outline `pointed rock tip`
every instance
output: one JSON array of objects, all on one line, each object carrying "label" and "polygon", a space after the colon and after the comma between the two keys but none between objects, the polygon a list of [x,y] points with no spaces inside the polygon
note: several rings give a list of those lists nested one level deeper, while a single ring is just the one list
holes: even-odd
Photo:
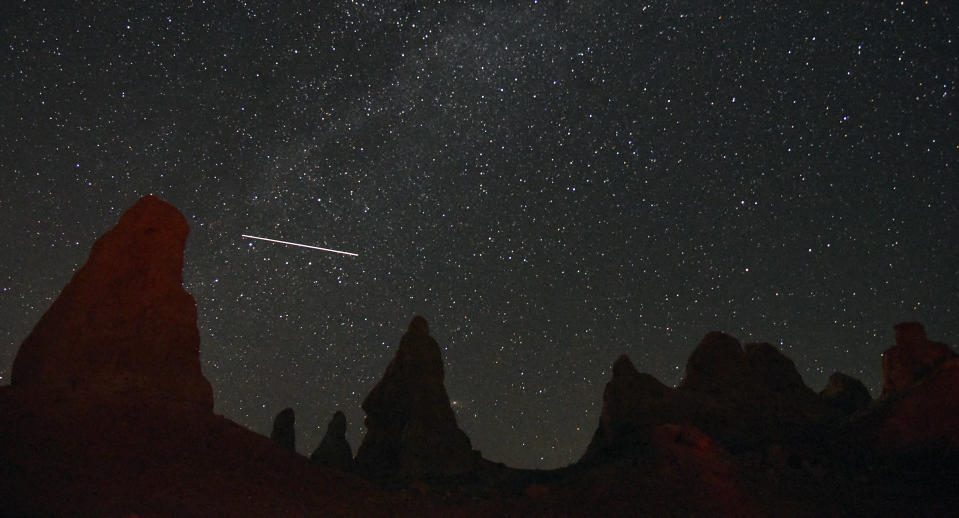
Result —
[{"label": "pointed rock tip", "polygon": [[425,318],[419,315],[415,315],[410,322],[408,326],[408,332],[419,335],[429,336],[429,327],[427,322]]},{"label": "pointed rock tip", "polygon": [[681,386],[696,390],[709,390],[727,386],[730,380],[740,378],[745,366],[745,353],[740,343],[735,337],[719,331],[711,331],[706,334],[688,358],[686,366],[686,371]]},{"label": "pointed rock tip", "polygon": [[626,354],[623,354],[617,358],[613,365],[613,378],[634,375],[638,375],[639,373],[630,359]]},{"label": "pointed rock tip", "polygon": [[347,427],[347,422],[345,414],[341,411],[336,411],[333,415],[328,425],[328,430],[333,433],[340,435],[344,435],[346,431]]}]

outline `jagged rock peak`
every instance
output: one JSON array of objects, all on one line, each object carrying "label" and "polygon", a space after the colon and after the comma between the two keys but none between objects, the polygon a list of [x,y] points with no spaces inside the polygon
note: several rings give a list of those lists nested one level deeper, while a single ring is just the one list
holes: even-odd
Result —
[{"label": "jagged rock peak", "polygon": [[667,402],[667,398],[672,390],[647,373],[642,373],[637,370],[627,355],[621,355],[613,364],[612,377],[605,387],[603,395],[603,403],[598,427],[581,460],[588,463],[615,456],[644,447],[647,439],[647,428],[661,421],[662,415],[660,411]]},{"label": "jagged rock peak", "polygon": [[293,408],[285,408],[275,417],[271,434],[271,438],[281,447],[295,452],[295,414]]},{"label": "jagged rock peak", "polygon": [[329,423],[326,433],[320,443],[309,459],[315,463],[347,471],[352,470],[354,461],[351,447],[346,437],[347,423],[345,414],[337,410]]},{"label": "jagged rock peak", "polygon": [[634,376],[639,375],[639,372],[627,355],[623,354],[614,362],[612,370],[613,370],[613,377]]},{"label": "jagged rock peak", "polygon": [[360,472],[374,479],[411,480],[424,476],[458,474],[472,470],[475,465],[470,440],[458,427],[443,381],[443,362],[440,347],[428,333],[428,325],[423,317],[415,316],[401,339],[395,356],[388,366],[383,377],[363,402],[362,407],[367,415],[365,423],[367,432],[357,452],[356,465]]},{"label": "jagged rock peak", "polygon": [[186,219],[172,206],[154,196],[144,196],[123,214],[115,227],[96,241],[85,264],[75,274],[23,343],[13,364],[12,385],[41,387],[45,390],[148,394],[159,398],[200,404],[212,409],[212,388],[201,372],[195,300],[182,287],[183,252],[189,228]]},{"label": "jagged rock peak", "polygon": [[685,389],[707,392],[715,392],[723,390],[731,384],[737,384],[741,381],[745,365],[745,355],[741,344],[735,337],[721,332],[714,331],[706,334],[687,361],[685,376],[680,385]]},{"label": "jagged rock peak", "polygon": [[917,322],[904,322],[894,326],[896,345],[886,350],[882,357],[883,383],[881,399],[885,399],[900,392],[927,377],[936,366],[945,361],[956,357],[956,353],[946,344],[928,341],[923,325]]},{"label": "jagged rock peak", "polygon": [[840,372],[836,372],[831,375],[825,388],[820,394],[822,398],[835,407],[846,413],[852,413],[867,408],[872,402],[872,398],[868,390],[862,382],[852,377]]},{"label": "jagged rock peak", "polygon": [[810,389],[805,385],[793,361],[782,353],[779,349],[768,343],[747,343],[744,348],[744,356],[751,383],[756,386],[779,392],[794,390],[812,393]]}]

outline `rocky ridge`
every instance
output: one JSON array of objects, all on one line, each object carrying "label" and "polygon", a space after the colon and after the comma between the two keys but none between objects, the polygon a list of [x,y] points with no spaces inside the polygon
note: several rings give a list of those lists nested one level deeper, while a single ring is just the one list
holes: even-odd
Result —
[{"label": "rocky ridge", "polygon": [[[381,380],[364,401],[367,433],[355,459],[345,438],[345,416],[335,414],[312,462],[295,452],[292,409],[278,414],[273,441],[212,413],[212,391],[200,371],[196,307],[179,278],[187,224],[175,209],[154,197],[145,197],[122,216],[116,227],[96,242],[90,256],[24,342],[14,364],[13,386],[0,387],[0,515],[115,516],[545,516],[566,515],[747,516],[950,515],[959,504],[952,482],[959,473],[959,359],[947,345],[927,340],[924,328],[914,321],[896,325],[896,343],[883,354],[883,394],[875,402],[858,380],[837,373],[818,395],[804,384],[792,361],[770,344],[745,344],[724,333],[708,333],[690,356],[683,382],[672,388],[639,371],[625,355],[615,360],[595,435],[580,463],[555,471],[518,470],[483,460],[458,425],[445,389],[442,354],[424,318],[414,316]],[[350,474],[353,469],[374,483]]]}]

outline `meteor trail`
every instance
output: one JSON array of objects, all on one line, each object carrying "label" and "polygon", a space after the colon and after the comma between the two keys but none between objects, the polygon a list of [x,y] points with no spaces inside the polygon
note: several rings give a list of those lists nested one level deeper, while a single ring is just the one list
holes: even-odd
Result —
[{"label": "meteor trail", "polygon": [[345,255],[356,257],[359,255],[354,253],[319,247],[303,244],[260,237],[242,234],[241,236],[245,238],[253,239],[288,245],[301,247]]}]

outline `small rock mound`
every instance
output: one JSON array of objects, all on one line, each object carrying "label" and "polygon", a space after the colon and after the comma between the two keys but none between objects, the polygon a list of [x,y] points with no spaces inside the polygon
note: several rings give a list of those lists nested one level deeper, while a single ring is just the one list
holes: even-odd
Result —
[{"label": "small rock mound", "polygon": [[850,414],[866,408],[872,403],[872,398],[867,388],[858,380],[840,372],[836,372],[831,375],[825,388],[819,395],[832,406],[841,410],[845,413]]},{"label": "small rock mound", "polygon": [[295,452],[295,414],[293,408],[286,408],[278,413],[274,420],[273,427],[271,434],[271,439],[277,443],[281,447]]},{"label": "small rock mound", "polygon": [[311,455],[310,460],[318,464],[346,471],[352,470],[354,461],[351,446],[346,438],[347,424],[346,417],[342,411],[336,411],[328,425],[327,431],[320,443]]},{"label": "small rock mound", "polygon": [[183,251],[189,229],[186,219],[172,206],[153,196],[145,196],[124,213],[115,227],[96,241],[84,266],[78,270],[20,347],[12,368],[11,385],[24,387],[33,386],[55,391],[86,391],[150,395],[172,400],[196,403],[212,410],[213,399],[212,388],[201,372],[196,303],[182,286]]},{"label": "small rock mound", "polygon": [[356,463],[359,472],[374,479],[409,481],[428,476],[461,474],[473,470],[474,458],[469,439],[458,426],[444,384],[443,362],[440,347],[429,334],[427,321],[422,317],[416,315],[412,320],[398,347],[396,354],[379,383],[375,386],[362,404],[366,417],[367,432],[357,452]]}]

